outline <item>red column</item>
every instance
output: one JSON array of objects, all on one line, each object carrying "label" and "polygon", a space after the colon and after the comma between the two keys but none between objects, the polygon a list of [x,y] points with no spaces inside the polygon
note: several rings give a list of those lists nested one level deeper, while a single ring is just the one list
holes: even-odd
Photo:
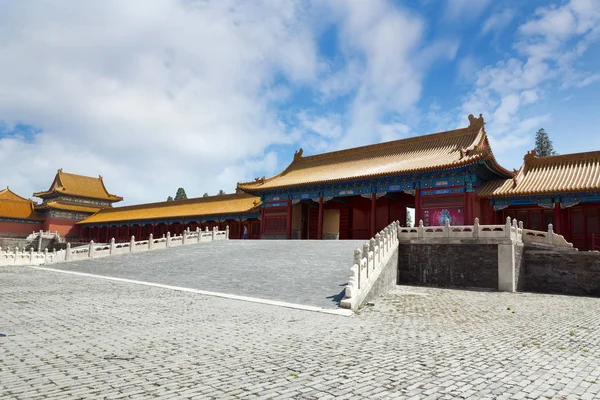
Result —
[{"label": "red column", "polygon": [[421,211],[421,196],[420,189],[418,188],[416,189],[415,190],[415,218],[414,225],[415,227],[419,226],[419,222],[422,218]]},{"label": "red column", "polygon": [[286,237],[289,241],[292,237],[292,221],[293,207],[291,199],[288,203],[287,212],[287,222],[286,229],[287,227]]},{"label": "red column", "polygon": [[319,198],[318,221],[317,232],[317,239],[322,241],[323,237],[323,197]]},{"label": "red column", "polygon": [[370,237],[374,237],[375,235],[376,223],[376,195],[374,192],[371,197],[371,203],[370,224]]},{"label": "red column", "polygon": [[555,233],[560,234],[562,233],[561,218],[561,212],[560,203],[556,202],[554,206],[554,210],[553,215],[554,222],[553,229]]},{"label": "red column", "polygon": [[261,207],[261,216],[259,234],[261,239],[263,234],[264,233],[265,223],[265,208],[263,207]]},{"label": "red column", "polygon": [[239,220],[239,239],[242,239],[243,237],[243,222],[241,218]]},{"label": "red column", "polygon": [[472,210],[471,197],[469,192],[465,191],[464,196],[464,225],[470,225],[474,223],[471,210]]},{"label": "red column", "polygon": [[490,204],[489,207],[489,209],[490,215],[488,224],[493,225],[497,224],[496,223],[496,212],[494,208],[494,205]]}]

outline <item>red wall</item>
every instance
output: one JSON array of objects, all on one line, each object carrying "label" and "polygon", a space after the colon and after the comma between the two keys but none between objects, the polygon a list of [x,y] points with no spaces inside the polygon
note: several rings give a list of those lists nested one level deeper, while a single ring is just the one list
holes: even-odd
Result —
[{"label": "red wall", "polygon": [[79,236],[79,226],[75,225],[78,221],[70,219],[48,218],[43,222],[43,230],[51,232],[58,232],[62,237],[69,236]]},{"label": "red wall", "polygon": [[16,234],[23,235],[28,235],[35,231],[39,231],[42,230],[42,223],[33,223],[7,222],[0,222],[0,233]]}]

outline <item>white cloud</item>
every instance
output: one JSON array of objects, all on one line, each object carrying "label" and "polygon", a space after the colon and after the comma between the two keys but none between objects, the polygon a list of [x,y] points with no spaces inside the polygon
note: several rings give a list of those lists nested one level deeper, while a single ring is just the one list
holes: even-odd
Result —
[{"label": "white cloud", "polygon": [[327,115],[319,116],[313,114],[309,114],[307,111],[303,111],[298,114],[298,118],[302,126],[307,130],[326,138],[336,139],[342,136],[342,116],[338,113],[332,113]]},{"label": "white cloud", "polygon": [[[318,75],[318,56],[309,18],[312,12],[304,2],[288,0],[259,0],[251,2],[234,0],[176,2],[169,0],[67,2],[56,0],[35,4],[0,0],[0,119],[11,125],[20,121],[42,128],[43,132],[28,140],[0,138],[0,180],[19,188],[23,196],[46,187],[59,166],[70,172],[103,176],[110,191],[126,196],[128,203],[163,199],[181,185],[192,196],[221,189],[232,190],[236,180],[272,169],[272,162],[261,163],[268,145],[293,142],[296,138],[280,121],[273,104],[288,95],[285,81],[297,86],[313,84]],[[240,171],[246,168],[253,169],[226,183],[217,176],[231,177],[226,171]]]},{"label": "white cloud", "polygon": [[458,46],[458,40],[450,38],[435,40],[425,44],[424,34],[425,24],[423,19],[409,10],[393,6],[388,1],[374,0],[368,2],[353,0],[330,0],[331,12],[339,21],[339,43],[341,50],[340,56],[348,67],[333,71],[330,80],[326,80],[323,91],[324,95],[330,96],[332,92],[350,96],[350,103],[345,119],[347,123],[345,133],[341,140],[331,144],[335,148],[343,148],[370,143],[377,138],[378,127],[390,114],[397,117],[412,110],[421,98],[422,82],[428,68],[439,59],[454,59]]},{"label": "white cloud", "polygon": [[477,18],[483,11],[485,11],[491,2],[491,0],[448,0],[447,3],[446,13],[446,17],[454,20],[459,19],[468,20]]},{"label": "white cloud", "polygon": [[513,19],[515,15],[514,10],[510,9],[504,9],[489,16],[484,23],[481,30],[482,34],[486,34],[495,31],[500,31],[504,29]]},{"label": "white cloud", "polygon": [[396,122],[391,122],[393,123],[382,124],[379,126],[380,142],[384,142],[397,140],[405,138],[410,136],[411,128],[407,125],[402,123]]},{"label": "white cloud", "polygon": [[[596,74],[581,70],[576,67],[577,63],[592,43],[599,39],[600,13],[600,0],[572,0],[561,5],[538,8],[530,18],[518,28],[517,38],[514,45],[519,54],[508,59],[483,68],[479,71],[477,80],[471,92],[465,97],[462,107],[463,113],[483,112],[486,117],[488,132],[493,132],[494,150],[500,152],[521,147],[541,123],[549,119],[550,115],[531,115],[534,105],[542,99],[541,93],[570,86],[584,86],[592,83],[599,79]],[[493,29],[502,18],[494,15],[484,23],[483,32]]]}]

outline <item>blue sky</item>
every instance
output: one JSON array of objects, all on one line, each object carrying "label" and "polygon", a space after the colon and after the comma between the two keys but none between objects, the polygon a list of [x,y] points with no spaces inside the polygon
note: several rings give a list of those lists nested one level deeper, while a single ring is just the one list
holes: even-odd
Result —
[{"label": "blue sky", "polygon": [[126,198],[125,204],[163,200],[182,185],[190,196],[234,190],[236,182],[278,173],[291,161],[294,151],[303,146],[305,155],[447,130],[468,125],[467,115],[483,113],[496,157],[505,168],[519,168],[524,154],[533,147],[535,131],[545,127],[559,153],[599,150],[600,28],[600,0],[540,1],[442,0],[234,0],[204,1],[190,0],[74,1],[51,0],[41,3],[0,0],[0,155],[0,181],[24,196],[47,188],[58,168],[75,173],[103,176],[110,191]]}]

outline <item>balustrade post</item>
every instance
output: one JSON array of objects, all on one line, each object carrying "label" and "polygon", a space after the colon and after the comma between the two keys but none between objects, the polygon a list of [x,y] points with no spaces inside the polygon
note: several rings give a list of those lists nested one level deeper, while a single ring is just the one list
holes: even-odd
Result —
[{"label": "balustrade post", "polygon": [[365,257],[367,261],[366,264],[366,277],[368,280],[369,276],[369,266],[370,262],[369,257],[370,244],[367,242],[366,241],[363,245],[363,257]]},{"label": "balustrade post", "polygon": [[450,237],[450,222],[448,218],[445,219],[444,227],[444,231],[445,237]]},{"label": "balustrade post", "polygon": [[30,263],[33,263],[33,247],[31,247],[30,250],[29,259]]},{"label": "balustrade post", "polygon": [[53,250],[52,261],[53,263],[56,262],[56,250],[54,247]]},{"label": "balustrade post", "polygon": [[207,225],[205,228],[205,232],[208,233],[209,231],[209,229]]},{"label": "balustrade post", "polygon": [[110,243],[109,249],[109,253],[111,256],[114,252],[115,248],[115,239],[113,238],[111,238]]},{"label": "balustrade post", "polygon": [[185,245],[187,242],[187,232],[185,229],[182,235],[182,245]]},{"label": "balustrade post", "polygon": [[46,247],[44,250],[44,263],[48,263],[48,250]]},{"label": "balustrade post", "polygon": [[383,241],[380,233],[377,233],[375,236],[375,240],[378,247],[378,256],[379,260],[381,258],[382,246]]},{"label": "balustrade post", "polygon": [[[375,261],[376,251],[375,253],[376,241],[374,238],[371,238],[369,242],[370,247],[370,251],[373,253],[373,261],[374,259],[373,265],[374,268],[376,264]],[[379,262],[379,252],[377,252],[377,262]]]},{"label": "balustrade post", "polygon": [[[153,249],[153,234],[151,233],[149,234],[148,245],[148,249],[151,250]],[[184,236],[185,238],[185,235]]]},{"label": "balustrade post", "polygon": [[167,232],[166,243],[166,247],[170,247],[171,236],[170,235],[170,231]]},{"label": "balustrade post", "polygon": [[133,234],[130,239],[130,241],[129,252],[133,252],[135,245],[135,237]]},{"label": "balustrade post", "polygon": [[479,238],[480,234],[479,218],[476,217],[474,220],[473,231],[473,237],[475,238]]},{"label": "balustrade post", "polygon": [[216,240],[217,226],[215,226],[213,227],[212,236],[212,241],[215,241]]},{"label": "balustrade post", "polygon": [[361,250],[357,247],[354,251],[354,263],[357,267],[358,276],[357,277],[357,289],[360,289],[361,283],[360,273],[361,255]]},{"label": "balustrade post", "polygon": [[226,228],[226,234],[225,239],[227,240],[229,239],[229,235],[230,231],[229,225],[227,225]]},{"label": "balustrade post", "polygon": [[418,238],[423,238],[424,236],[424,231],[423,220],[419,220],[419,223],[417,228]]},{"label": "balustrade post", "polygon": [[547,236],[548,244],[550,245],[554,245],[554,237],[553,224],[548,224],[548,232]]},{"label": "balustrade post", "polygon": [[94,248],[94,242],[92,239],[89,244],[88,255],[89,258],[93,258]]},{"label": "balustrade post", "polygon": [[197,239],[197,243],[200,243],[201,239],[201,234],[200,229],[197,225],[196,229]]},{"label": "balustrade post", "polygon": [[516,218],[512,220],[512,226],[514,229],[514,235],[513,235],[515,240],[517,240],[518,232],[518,223]]},{"label": "balustrade post", "polygon": [[505,235],[507,238],[511,238],[511,221],[510,217],[508,217],[506,218],[505,231]]},{"label": "balustrade post", "polygon": [[14,260],[14,264],[17,264],[18,254],[18,250],[19,250],[18,246],[15,246],[15,253]]},{"label": "balustrade post", "polygon": [[[70,261],[71,259],[71,245],[69,241],[66,246],[65,255],[65,261]],[[93,242],[94,241],[90,242],[93,243]]]}]

